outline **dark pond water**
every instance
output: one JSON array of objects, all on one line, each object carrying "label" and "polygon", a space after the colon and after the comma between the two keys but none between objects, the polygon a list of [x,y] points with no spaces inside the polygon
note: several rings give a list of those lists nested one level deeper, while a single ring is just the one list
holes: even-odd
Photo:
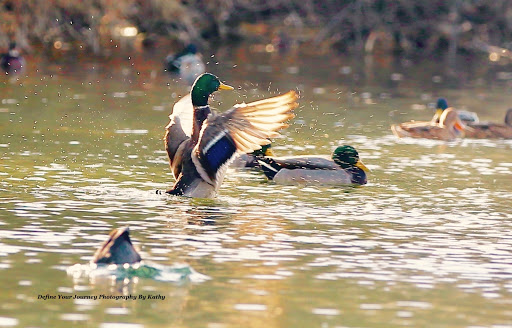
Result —
[{"label": "dark pond water", "polygon": [[[396,139],[389,130],[390,124],[412,119],[427,120],[434,114],[431,105],[440,96],[447,97],[451,105],[477,112],[482,120],[501,121],[506,109],[512,105],[511,84],[504,78],[510,66],[492,66],[488,61],[461,62],[455,78],[447,78],[449,71],[436,60],[420,62],[328,56],[276,56],[241,48],[220,50],[209,58],[209,69],[238,90],[216,94],[213,104],[223,111],[234,104],[298,88],[301,94],[300,105],[290,126],[273,144],[276,155],[328,154],[338,145],[348,143],[357,148],[365,164],[373,170],[365,187],[278,186],[268,182],[260,172],[231,169],[216,200],[200,200],[156,195],[154,190],[167,188],[173,183],[163,146],[163,131],[173,104],[188,88],[161,72],[160,56],[141,55],[105,63],[85,61],[80,64],[53,64],[32,59],[26,77],[16,82],[0,79],[0,282],[0,326],[35,327],[92,327],[113,328],[172,327],[512,327],[512,141],[499,140],[460,140],[448,143],[428,140]],[[119,282],[108,277],[69,276],[66,269],[76,263],[86,264],[112,228],[129,225],[133,240],[147,261],[170,268],[179,265],[206,276],[187,275],[176,280],[128,279]],[[37,295],[162,295],[166,300],[124,300],[102,299],[40,300]]]}]

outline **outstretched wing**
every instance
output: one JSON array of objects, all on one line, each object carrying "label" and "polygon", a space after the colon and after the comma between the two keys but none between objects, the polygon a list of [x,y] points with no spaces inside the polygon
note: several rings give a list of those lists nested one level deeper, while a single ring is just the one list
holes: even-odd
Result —
[{"label": "outstretched wing", "polygon": [[176,178],[179,173],[180,169],[176,167],[175,163],[179,162],[183,149],[182,145],[184,141],[188,140],[192,133],[194,111],[190,95],[188,94],[183,97],[174,105],[172,114],[169,116],[170,120],[169,124],[166,127],[166,131],[164,139],[166,149],[170,162],[170,166]]},{"label": "outstretched wing", "polygon": [[226,112],[219,115],[210,115],[203,125],[198,142],[194,149],[192,159],[203,179],[216,185],[220,177],[224,176],[226,165],[236,153],[248,153],[261,148],[261,146],[270,143],[269,139],[279,136],[278,130],[288,126],[285,122],[294,116],[292,112],[298,105],[296,101],[298,97],[295,91],[290,91],[282,95],[246,104],[236,105]]},{"label": "outstretched wing", "polygon": [[184,133],[189,137],[192,135],[193,124],[194,114],[194,109],[193,107],[190,93],[181,98],[173,107],[173,111],[170,116],[171,122],[175,117],[179,118],[179,122]]}]

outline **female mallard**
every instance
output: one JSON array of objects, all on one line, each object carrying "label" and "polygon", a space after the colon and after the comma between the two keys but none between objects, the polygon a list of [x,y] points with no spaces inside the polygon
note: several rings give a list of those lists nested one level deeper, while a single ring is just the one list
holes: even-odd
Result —
[{"label": "female mallard", "polygon": [[508,109],[504,120],[504,124],[494,123],[490,122],[484,123],[477,123],[468,125],[470,129],[466,129],[465,133],[465,137],[470,138],[474,138],[505,139],[512,139],[512,109]]},{"label": "female mallard", "polygon": [[168,55],[165,60],[166,66],[167,71],[172,72],[178,72],[181,79],[189,85],[191,85],[199,75],[205,72],[205,65],[202,60],[201,55],[197,52],[197,48],[194,44],[190,44],[183,50],[177,54],[172,55]]},{"label": "female mallard", "polygon": [[457,111],[451,108],[448,108],[443,111],[440,117],[439,123],[429,122],[409,122],[391,126],[391,129],[394,135],[400,138],[404,137],[421,138],[444,140],[452,140],[458,137],[463,137],[465,129],[468,129],[462,122],[458,115]]},{"label": "female mallard", "polygon": [[358,152],[354,147],[347,145],[336,147],[331,159],[319,156],[275,157],[259,157],[258,160],[267,178],[279,184],[313,184],[332,185],[355,184],[363,185],[367,183],[366,173],[370,170],[360,161]]},{"label": "female mallard", "polygon": [[17,49],[15,42],[11,42],[9,46],[9,52],[5,53],[0,56],[0,67],[4,70],[6,74],[10,75],[19,74],[23,71],[25,65],[25,61],[23,57],[22,57]]},{"label": "female mallard", "polygon": [[211,198],[215,196],[223,180],[229,161],[238,153],[249,153],[269,143],[269,138],[279,136],[276,131],[287,126],[284,122],[293,117],[292,110],[297,107],[297,94],[293,91],[275,97],[246,104],[237,104],[224,113],[216,114],[212,112],[208,103],[210,95],[218,90],[232,90],[233,88],[221,83],[217,77],[209,73],[205,73],[198,77],[192,87],[191,94],[181,99],[174,107],[170,122],[167,126],[164,140],[170,163],[176,182],[172,188],[165,192],[175,195],[182,195],[192,197]]}]

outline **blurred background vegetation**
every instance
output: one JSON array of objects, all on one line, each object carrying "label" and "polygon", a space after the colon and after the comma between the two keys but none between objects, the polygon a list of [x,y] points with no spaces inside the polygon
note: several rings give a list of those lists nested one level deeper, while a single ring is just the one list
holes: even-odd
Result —
[{"label": "blurred background vegetation", "polygon": [[469,52],[484,51],[510,57],[508,50],[512,48],[512,1],[508,0],[324,0],[207,0],[38,0],[0,0],[0,49],[7,48],[9,41],[15,40],[22,50],[29,53],[39,49],[51,52],[76,52],[106,56],[114,54],[113,50],[125,47],[167,47],[171,51],[180,49],[183,45],[191,42],[203,47],[245,40],[267,42],[280,50],[301,46],[314,51],[370,52],[380,50],[400,54],[427,56],[440,51],[452,56],[459,51]]}]

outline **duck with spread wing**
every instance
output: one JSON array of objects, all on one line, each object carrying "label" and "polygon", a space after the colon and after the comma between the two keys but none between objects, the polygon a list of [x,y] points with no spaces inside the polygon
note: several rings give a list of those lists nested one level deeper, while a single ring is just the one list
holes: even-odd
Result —
[{"label": "duck with spread wing", "polygon": [[167,126],[164,141],[170,162],[170,166],[176,181],[173,187],[166,191],[168,194],[202,198],[212,198],[216,196],[230,162],[237,154],[249,153],[260,148],[270,142],[269,138],[273,138],[279,136],[278,130],[287,127],[286,121],[294,116],[292,112],[298,105],[296,101],[298,97],[294,90],[275,97],[261,100],[246,104],[238,104],[223,113],[213,113],[209,105],[209,99],[211,94],[219,90],[232,90],[233,88],[220,82],[214,74],[204,73],[197,78],[192,87],[191,93],[176,103],[170,116],[170,122]]}]

